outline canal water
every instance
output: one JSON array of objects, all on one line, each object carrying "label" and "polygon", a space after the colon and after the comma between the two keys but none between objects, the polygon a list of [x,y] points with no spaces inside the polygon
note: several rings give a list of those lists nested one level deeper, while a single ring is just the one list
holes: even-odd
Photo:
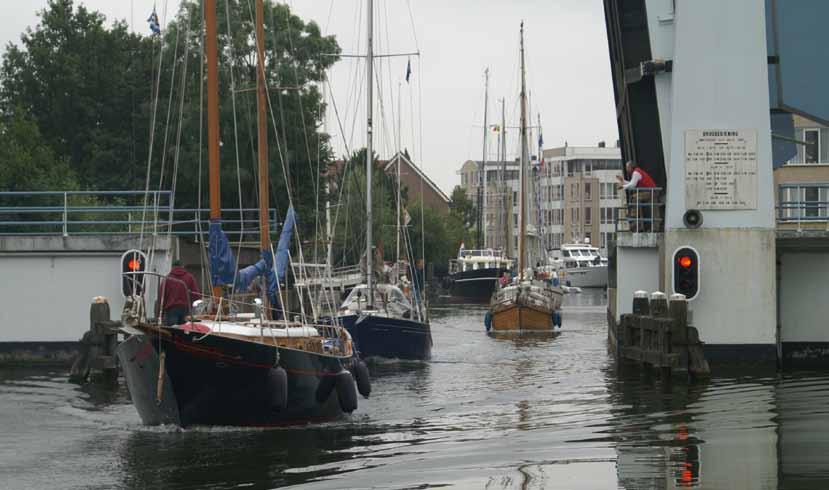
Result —
[{"label": "canal water", "polygon": [[722,372],[708,382],[690,385],[668,384],[628,369],[619,369],[606,353],[606,298],[601,291],[566,297],[561,334],[553,337],[492,338],[483,332],[484,307],[443,304],[435,306],[433,323],[434,357],[430,362],[372,362],[373,393],[350,418],[326,425],[279,429],[196,428],[142,427],[124,389],[113,391],[71,385],[62,370],[0,370],[0,489],[156,488],[161,489],[265,489],[294,486],[311,489],[375,488],[559,488],[563,489],[656,488],[829,488],[829,376],[820,373]]}]

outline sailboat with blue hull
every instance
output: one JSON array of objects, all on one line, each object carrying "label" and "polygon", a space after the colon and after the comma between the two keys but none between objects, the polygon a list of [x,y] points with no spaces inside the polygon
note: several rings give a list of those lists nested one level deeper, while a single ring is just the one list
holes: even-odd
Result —
[{"label": "sailboat with blue hull", "polygon": [[390,284],[380,284],[375,287],[373,305],[369,308],[367,299],[368,289],[366,285],[360,285],[353,289],[342,305],[338,321],[347,329],[354,341],[361,357],[380,357],[413,360],[422,360],[430,358],[433,343],[429,323],[412,317],[418,313],[400,289]]},{"label": "sailboat with blue hull", "polygon": [[[399,273],[388,283],[377,283],[373,266],[375,252],[373,238],[372,182],[373,160],[373,85],[374,78],[373,25],[373,0],[367,0],[367,77],[366,189],[366,281],[352,290],[340,307],[334,323],[344,325],[354,340],[360,357],[378,357],[421,360],[430,358],[433,342],[425,304],[422,300],[422,291],[417,288],[422,281],[414,280],[413,301],[406,296],[397,284],[406,287]],[[403,228],[400,223],[401,214],[400,181],[400,152],[397,156],[397,228],[398,250],[395,269],[400,268],[400,238]],[[418,273],[409,264],[412,279]]]},{"label": "sailboat with blue hull", "polygon": [[[272,250],[267,212],[269,191],[268,178],[264,70],[258,70],[260,245],[262,260],[237,272],[234,258],[222,226],[219,198],[219,154],[216,13],[215,0],[204,0],[208,81],[208,118],[211,216],[209,246],[212,294],[194,303],[184,323],[169,326],[146,318],[143,294],[134,287],[122,317],[127,338],[116,350],[133,401],[143,424],[268,426],[305,423],[336,418],[357,408],[357,391],[367,398],[371,390],[366,365],[358,359],[349,332],[340,326],[315,323],[303,314],[300,318],[284,319],[285,290],[280,286],[285,279],[295,215],[292,206],[288,210],[276,253]],[[262,283],[262,295],[250,306],[223,296],[223,285],[243,292],[256,280]],[[263,0],[256,0],[256,41],[259,66],[264,66]],[[237,312],[246,307],[254,312]]]}]

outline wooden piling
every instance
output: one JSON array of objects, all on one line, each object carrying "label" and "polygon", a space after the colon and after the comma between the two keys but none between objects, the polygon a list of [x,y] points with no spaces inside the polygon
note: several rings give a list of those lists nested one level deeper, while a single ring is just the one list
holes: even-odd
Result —
[{"label": "wooden piling", "polygon": [[634,294],[633,305],[634,313],[622,315],[618,331],[621,336],[619,340],[620,346],[618,350],[621,358],[636,361],[646,369],[653,368],[659,370],[666,379],[678,374],[689,376],[705,375],[709,372],[696,329],[688,325],[688,306],[686,298],[682,295],[672,295],[669,302],[664,292],[655,292],[649,295],[643,291],[638,291]]},{"label": "wooden piling", "polygon": [[110,320],[110,309],[106,298],[96,297],[90,307],[90,324],[89,329],[82,338],[80,350],[70,371],[70,381],[80,383],[90,380],[110,384],[117,384],[118,368],[116,357],[117,337],[120,322]]}]

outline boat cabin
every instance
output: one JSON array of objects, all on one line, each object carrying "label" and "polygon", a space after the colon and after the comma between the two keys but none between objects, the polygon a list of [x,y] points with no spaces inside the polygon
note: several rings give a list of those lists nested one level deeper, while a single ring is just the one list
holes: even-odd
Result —
[{"label": "boat cabin", "polygon": [[507,257],[502,250],[494,249],[488,249],[472,250],[460,249],[457,259],[450,260],[449,269],[450,274],[452,274],[482,269],[511,269],[513,261]]},{"label": "boat cabin", "polygon": [[[412,305],[409,299],[400,288],[389,284],[377,284],[374,288],[374,294],[373,311],[385,311],[391,316],[402,318],[409,318],[411,315]],[[368,303],[368,289],[366,284],[361,284],[353,288],[340,307],[341,314],[350,314],[363,312],[367,309]]]}]

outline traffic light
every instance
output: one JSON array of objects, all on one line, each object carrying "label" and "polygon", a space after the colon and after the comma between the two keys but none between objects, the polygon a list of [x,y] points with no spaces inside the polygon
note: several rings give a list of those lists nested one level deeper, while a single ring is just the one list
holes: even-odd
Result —
[{"label": "traffic light", "polygon": [[699,273],[700,269],[699,258],[697,251],[690,247],[683,247],[676,250],[673,257],[673,280],[674,292],[685,295],[689,301],[698,295],[699,289]]},{"label": "traffic light", "polygon": [[144,285],[144,274],[142,274],[146,269],[146,263],[147,259],[145,254],[138,250],[129,250],[122,255],[121,260],[122,288],[122,294],[126,297],[142,294]]}]

